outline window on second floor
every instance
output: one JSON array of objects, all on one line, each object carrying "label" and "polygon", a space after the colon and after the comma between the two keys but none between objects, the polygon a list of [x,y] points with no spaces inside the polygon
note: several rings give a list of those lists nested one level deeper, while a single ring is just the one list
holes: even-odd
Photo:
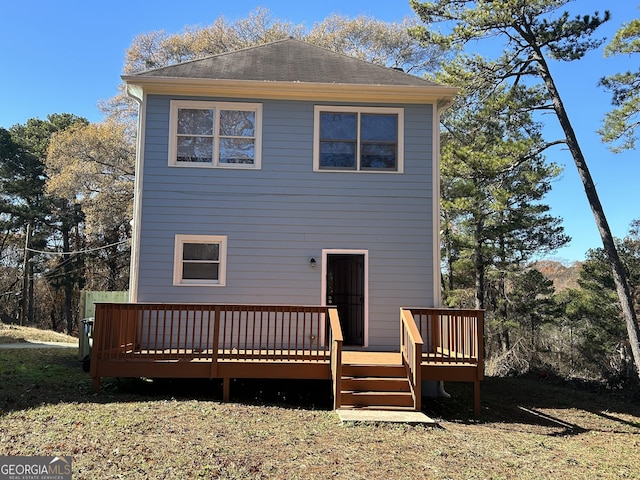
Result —
[{"label": "window on second floor", "polygon": [[403,110],[398,108],[347,107],[343,106],[316,106],[314,118],[315,131],[314,138],[314,171],[358,171],[381,172],[403,172]]},{"label": "window on second floor", "polygon": [[262,110],[261,104],[171,100],[170,118],[169,165],[178,166],[234,168],[248,168],[259,169],[261,161],[261,132]]}]

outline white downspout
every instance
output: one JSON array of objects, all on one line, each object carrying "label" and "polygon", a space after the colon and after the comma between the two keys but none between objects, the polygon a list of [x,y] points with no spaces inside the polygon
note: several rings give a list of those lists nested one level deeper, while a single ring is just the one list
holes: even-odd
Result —
[{"label": "white downspout", "polygon": [[138,301],[138,277],[140,246],[140,233],[142,201],[142,189],[143,179],[144,149],[146,114],[146,96],[141,87],[127,84],[126,93],[138,103],[138,114],[136,146],[135,176],[134,183],[134,200],[132,220],[132,238],[130,268],[129,295],[129,302],[134,303]]},{"label": "white downspout", "polygon": [[[432,187],[433,195],[433,203],[434,207],[433,212],[434,250],[433,254],[434,262],[434,305],[437,309],[442,307],[442,294],[440,278],[441,274],[441,260],[440,245],[441,241],[440,222],[440,163],[441,159],[440,140],[440,111],[451,105],[452,101],[442,101],[434,105],[433,137],[434,141],[433,164],[433,183]],[[440,381],[438,387],[438,395],[447,398],[451,398],[451,395],[445,390],[444,381]]]}]

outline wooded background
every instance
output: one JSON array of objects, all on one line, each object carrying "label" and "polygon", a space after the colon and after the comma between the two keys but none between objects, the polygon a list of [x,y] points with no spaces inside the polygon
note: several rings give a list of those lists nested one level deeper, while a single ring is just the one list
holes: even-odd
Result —
[{"label": "wooded background", "polygon": [[[586,164],[546,63],[552,60],[579,61],[586,52],[602,44],[596,29],[608,19],[608,12],[572,18],[562,10],[567,0],[505,1],[489,9],[482,2],[412,2],[417,18],[389,24],[372,18],[332,16],[310,28],[272,18],[268,10],[259,9],[232,23],[222,18],[209,25],[175,33],[147,32],[134,39],[126,55],[124,73],[131,73],[290,37],[460,88],[461,93],[442,117],[441,191],[442,287],[445,305],[486,309],[487,374],[499,375],[537,373],[595,380],[617,387],[638,383],[638,312],[640,304],[640,220],[633,221],[625,238],[612,238]],[[105,121],[93,123],[69,113],[53,113],[45,119],[36,118],[0,131],[0,310],[3,323],[14,321],[77,334],[80,290],[124,290],[128,289],[137,106],[121,89],[120,94],[101,103]],[[544,156],[548,148],[565,144],[577,164],[604,246],[588,251],[584,261],[570,265],[541,260],[569,241],[560,218],[552,216],[544,198],[563,169]],[[629,72],[602,79],[601,86],[612,94],[612,106],[599,131],[614,151],[635,149],[637,112],[640,107],[639,72]],[[635,54],[640,50],[640,23],[636,20],[624,26],[605,48],[608,55]],[[505,36],[505,48],[495,59],[465,53],[466,42]],[[543,125],[552,119],[563,126],[563,138],[544,138]],[[436,25],[444,21],[458,26],[447,35],[437,33]]]}]

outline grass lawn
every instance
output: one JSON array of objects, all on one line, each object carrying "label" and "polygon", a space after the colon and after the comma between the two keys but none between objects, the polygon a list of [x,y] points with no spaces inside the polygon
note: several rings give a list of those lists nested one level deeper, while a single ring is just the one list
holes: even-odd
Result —
[{"label": "grass lawn", "polygon": [[341,424],[330,408],[330,385],[326,382],[267,382],[249,381],[232,383],[231,403],[221,403],[220,381],[155,381],[104,379],[100,394],[91,393],[91,378],[81,370],[75,349],[0,351],[0,455],[72,455],[74,479],[115,478],[323,479],[332,478],[357,479],[597,479],[640,478],[640,410],[637,399],[625,400],[613,394],[598,394],[554,384],[548,379],[509,379],[489,378],[483,383],[482,416],[478,421],[471,416],[471,385],[447,384],[453,399],[425,399],[425,412],[439,421],[439,427],[376,424]]}]

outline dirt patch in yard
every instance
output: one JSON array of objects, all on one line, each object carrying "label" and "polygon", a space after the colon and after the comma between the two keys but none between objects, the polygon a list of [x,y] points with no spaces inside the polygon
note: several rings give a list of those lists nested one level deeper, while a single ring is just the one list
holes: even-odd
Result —
[{"label": "dirt patch in yard", "polygon": [[38,342],[78,343],[78,338],[61,333],[24,326],[5,324],[0,322],[0,343],[15,343]]}]

